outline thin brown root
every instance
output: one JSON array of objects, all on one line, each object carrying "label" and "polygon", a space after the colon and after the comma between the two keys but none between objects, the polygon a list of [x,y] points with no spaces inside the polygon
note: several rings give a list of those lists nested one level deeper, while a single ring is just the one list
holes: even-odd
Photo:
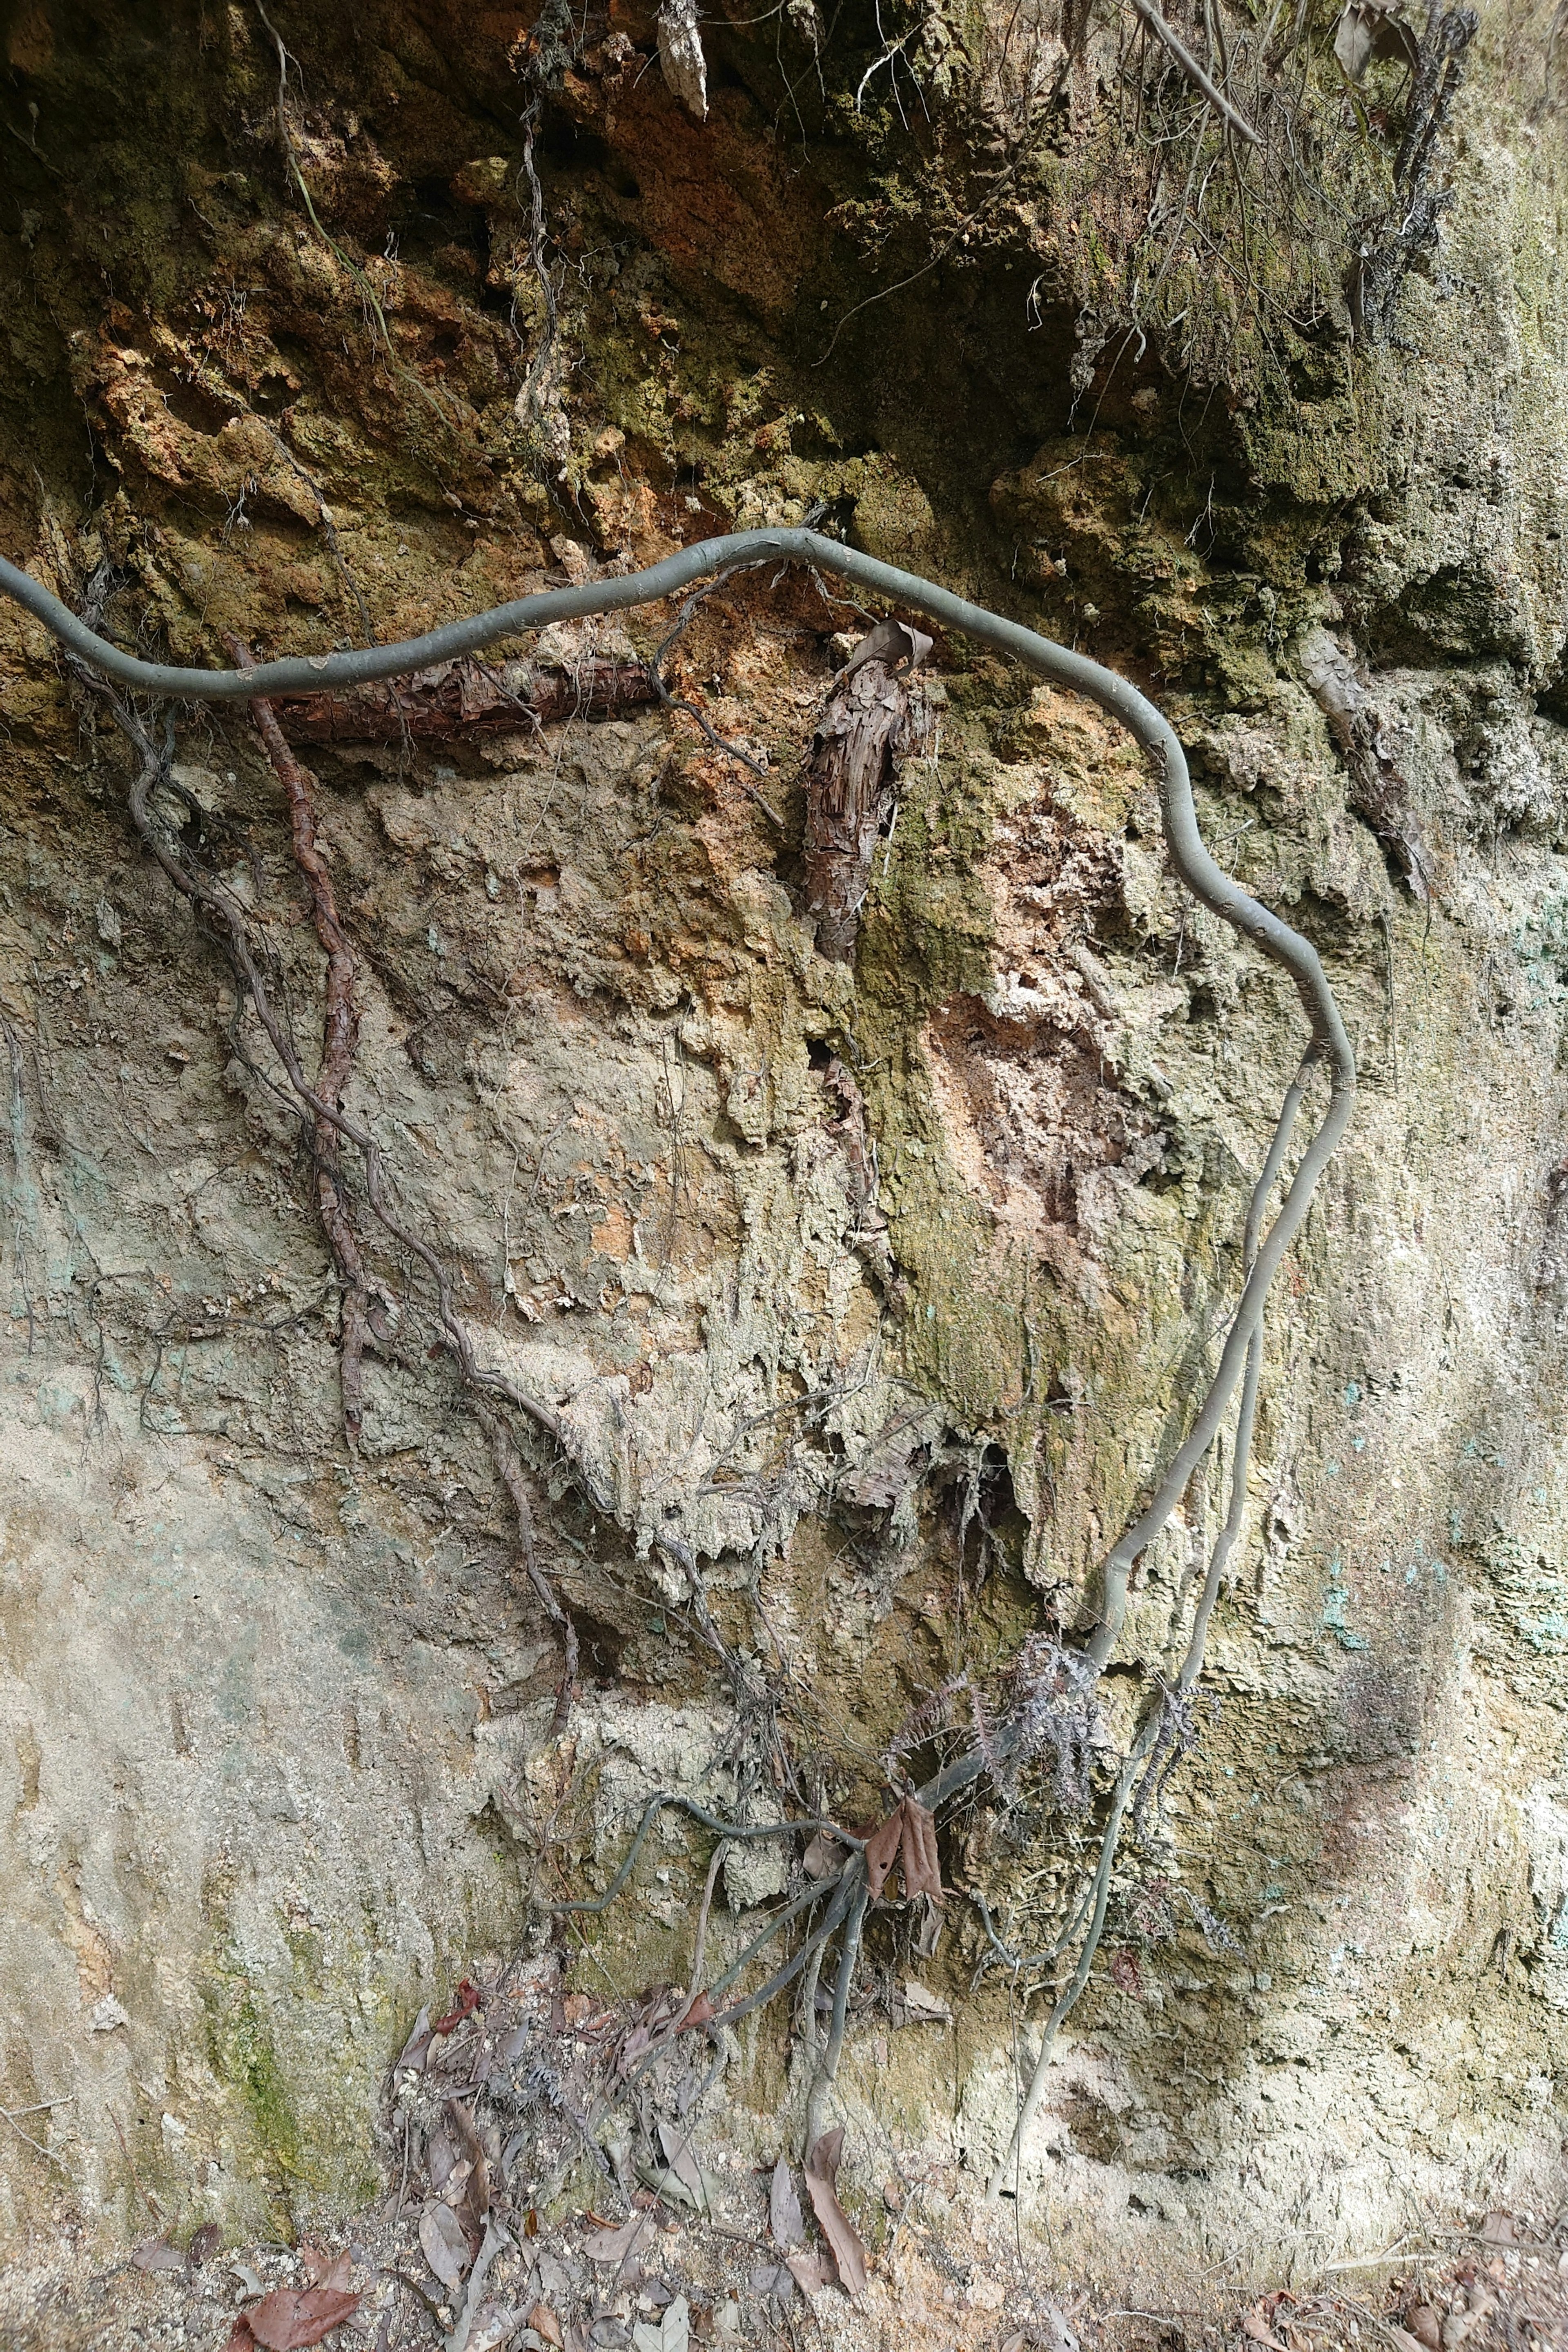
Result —
[{"label": "thin brown root", "polygon": [[[310,892],[316,932],[327,961],[322,1053],[315,1090],[333,1113],[341,1110],[358,1037],[358,1013],[354,997],[357,961],[336,908],[331,876],[320,852],[311,773],[297,761],[268,701],[258,698],[250,706],[252,718],[289,803],[294,857]],[[341,1286],[340,1379],[345,1433],[351,1449],[358,1452],[363,1416],[363,1361],[371,1340],[370,1308],[373,1286],[347,1204],[338,1129],[318,1114],[313,1124],[318,1206]],[[235,635],[226,632],[223,642],[239,668],[255,667],[252,654]]]},{"label": "thin brown root", "polygon": [[[472,1399],[472,1411],[488,1437],[497,1469],[512,1504],[517,1522],[520,1555],[527,1576],[545,1612],[561,1633],[564,1662],[552,1724],[552,1737],[559,1738],[567,1728],[579,1665],[579,1643],[574,1625],[538,1561],[531,1502],[513,1439],[506,1423],[481,1401]],[[706,1927],[706,1903],[701,1926]]]}]

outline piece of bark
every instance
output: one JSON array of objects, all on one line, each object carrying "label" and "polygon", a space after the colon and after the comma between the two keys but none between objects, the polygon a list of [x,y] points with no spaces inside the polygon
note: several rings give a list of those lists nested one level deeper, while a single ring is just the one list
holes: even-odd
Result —
[{"label": "piece of bark", "polygon": [[891,812],[900,765],[926,736],[930,712],[921,688],[881,658],[857,656],[837,680],[816,731],[807,777],[805,862],[808,906],[817,918],[816,942],[819,952],[834,961],[851,961],[878,839]]},{"label": "piece of bark", "polygon": [[592,661],[573,671],[535,667],[527,662],[489,663],[465,656],[400,679],[339,692],[278,701],[276,709],[293,740],[318,743],[448,740],[465,733],[514,731],[576,717],[597,718],[657,702],[657,691],[643,664],[628,661]]}]

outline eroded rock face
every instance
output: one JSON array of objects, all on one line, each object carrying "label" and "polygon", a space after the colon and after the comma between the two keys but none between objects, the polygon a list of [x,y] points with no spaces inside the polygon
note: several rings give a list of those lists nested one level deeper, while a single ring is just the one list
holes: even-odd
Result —
[{"label": "eroded rock face", "polygon": [[[372,2192],[381,2082],[409,2021],[510,1948],[563,1886],[601,1885],[648,1793],[678,1785],[752,1822],[784,1805],[874,1820],[889,1758],[959,1739],[1026,1638],[1084,1622],[1100,1558],[1168,1454],[1235,1292],[1242,1215],[1302,1040],[1299,1007],[1273,972],[1185,900],[1166,870],[1150,780],[1125,741],[1070,699],[940,641],[924,670],[933,721],[858,879],[853,961],[822,952],[804,866],[809,754],[856,617],[806,576],[746,575],[707,599],[662,657],[682,715],[601,698],[679,616],[554,632],[536,659],[586,695],[311,744],[321,836],[357,961],[349,1109],[376,1134],[405,1223],[447,1267],[481,1364],[541,1413],[517,1423],[542,1566],[574,1617],[583,1672],[564,1735],[552,1732],[561,1650],[433,1310],[427,1276],[355,1201],[386,1297],[367,1364],[363,1444],[344,1444],[334,1282],[312,1172],[255,1010],[130,829],[127,753],[41,633],[0,607],[0,1007],[11,1069],[0,1507],[0,2104],[36,2117],[0,2188],[19,2244],[63,2197],[104,2244],[146,2224],[287,2228]],[[819,370],[829,326],[868,284],[822,225],[842,149],[792,174],[767,130],[771,68],[736,32],[705,124],[647,71],[653,16],[590,29],[546,89],[542,32],[394,8],[286,28],[310,104],[290,117],[314,233],[275,143],[276,57],[237,16],[151,78],[133,25],[44,10],[10,37],[40,150],[86,124],[80,200],[13,142],[5,549],[112,625],[216,659],[415,629],[824,500],[840,528],[1142,673],[1157,663],[1199,774],[1202,818],[1221,858],[1312,934],[1356,1037],[1363,1100],[1268,1323],[1260,1443],[1242,1567],[1215,1619],[1195,1741],[1118,1881],[1105,1965],[1066,2042],[1022,2175],[1096,2260],[1239,2246],[1329,2260],[1483,2182],[1554,2192],[1568,1895],[1560,296],[1552,257],[1508,275],[1541,194],[1505,149],[1466,156],[1453,267],[1486,307],[1409,291],[1412,351],[1315,353],[1312,373],[1236,416],[1207,415],[1195,443],[1152,365],[1106,382],[1092,442],[1070,431],[1068,313],[1031,334],[1048,231],[1026,208],[974,255],[870,310]],[[957,2011],[890,2042],[874,2016],[840,2084],[866,2147],[889,2120],[955,2194],[1005,2144],[1012,2115],[1012,2021],[994,1977],[972,1990],[984,1894],[1016,1949],[1048,1942],[1071,1878],[1071,1832],[1045,1783],[944,1825],[947,1938],[921,1979]],[[321,961],[279,791],[252,731],[184,716],[163,822],[253,911],[308,1063],[320,1037]],[[1142,1564],[1096,1734],[1105,1755],[1179,1656],[1196,1579],[1223,1515],[1223,1444]],[[618,1991],[682,1980],[708,1846],[661,1832],[637,1895],[584,1931]],[[733,2076],[735,2144],[773,2148],[805,2101],[781,2017]],[[714,1948],[736,1951],[785,1880],[778,1849],[731,1849]],[[954,86],[951,34],[921,35],[931,91]]]}]

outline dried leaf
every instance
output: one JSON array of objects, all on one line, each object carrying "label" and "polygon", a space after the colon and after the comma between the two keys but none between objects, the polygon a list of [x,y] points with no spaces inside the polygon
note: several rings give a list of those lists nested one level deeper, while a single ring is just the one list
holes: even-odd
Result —
[{"label": "dried leaf", "polygon": [[449,2012],[434,2021],[430,2029],[432,2037],[450,2035],[459,2022],[482,2005],[484,1997],[482,1991],[465,1978],[458,1985],[455,2005]]},{"label": "dried leaf", "polygon": [[470,2112],[462,2102],[450,2098],[447,2103],[447,2115],[470,2168],[457,2211],[471,2249],[477,2248],[484,2233],[485,2221],[489,2210],[489,2189],[488,2162]]},{"label": "dried leaf", "polygon": [[658,2137],[669,2170],[689,2191],[699,2207],[706,2210],[710,2203],[708,2184],[692,2151],[689,2135],[683,2134],[676,2127],[661,2122],[658,2126]]},{"label": "dried leaf", "polygon": [[634,2252],[648,2223],[648,2214],[636,2213],[621,2226],[601,2228],[584,2242],[584,2251],[590,2262],[605,2265],[623,2263]]},{"label": "dried leaf", "polygon": [[1401,0],[1351,0],[1340,18],[1333,46],[1334,57],[1349,79],[1359,82],[1373,58],[1415,64],[1419,61],[1420,44],[1414,28],[1405,18]]},{"label": "dried leaf", "polygon": [[135,2267],[148,2273],[182,2273],[186,2269],[185,2257],[164,2239],[144,2242],[132,2252],[132,2261]]},{"label": "dried leaf", "polygon": [[944,1901],[933,1816],[912,1794],[904,1800],[901,1868],[906,1898],[928,1895],[939,1906]]},{"label": "dried leaf", "polygon": [[1037,2306],[1032,2340],[1039,2352],[1080,2352],[1079,2339],[1058,2307],[1054,2303],[1043,2302]]},{"label": "dried leaf", "polygon": [[700,1991],[693,1997],[681,2020],[679,2029],[681,2032],[700,2028],[710,2022],[717,2013],[706,1991]]},{"label": "dried leaf", "polygon": [[880,1897],[888,1877],[899,1855],[904,1831],[904,1806],[900,1803],[866,1843],[864,1853],[869,1891],[874,1900]]},{"label": "dried leaf", "polygon": [[558,2347],[563,2346],[564,2339],[561,2324],[553,2310],[542,2302],[536,2302],[530,2312],[526,2324],[546,2341]]},{"label": "dried leaf", "polygon": [[674,2127],[661,2123],[658,2128],[665,2157],[664,2165],[639,2159],[636,2168],[639,2179],[660,2200],[682,2210],[710,2213],[715,2202],[715,2185],[701,2169],[691,2152],[689,2139]]},{"label": "dried leaf", "polygon": [[748,2291],[754,2295],[769,2297],[785,2305],[790,2302],[795,2291],[795,2282],[787,2263],[755,2264],[749,2273],[747,2282]]},{"label": "dried leaf", "polygon": [[624,2074],[628,2074],[636,2063],[653,2045],[655,2034],[647,2023],[640,2023],[628,2033],[622,2047],[618,2061],[619,2071]]},{"label": "dried leaf", "polygon": [[1441,2352],[1441,2317],[1432,2305],[1423,2303],[1412,2307],[1405,2315],[1405,2325],[1410,2334],[1430,2352]]},{"label": "dried leaf", "polygon": [[845,1849],[829,1832],[818,1830],[811,1838],[803,1853],[803,1866],[806,1874],[816,1881],[835,1875],[842,1866],[845,1859]]},{"label": "dried leaf", "polygon": [[216,2221],[208,2221],[200,2225],[193,2233],[187,2250],[187,2259],[192,2268],[201,2268],[222,2248],[223,2233],[221,2225]]},{"label": "dried leaf", "polygon": [[506,2227],[492,2214],[487,2218],[482,2243],[468,2278],[463,2302],[446,2344],[446,2352],[468,2352],[470,2333],[484,2297],[488,2274],[499,2252],[512,2248],[514,2242]]},{"label": "dried leaf", "polygon": [[467,2352],[501,2352],[501,2347],[507,2347],[515,2352],[518,2346],[539,2347],[542,2341],[534,2331],[526,2327],[522,2309],[508,2307],[491,2310],[468,2338]]},{"label": "dried leaf", "polygon": [[414,2068],[423,2070],[431,2032],[428,2006],[421,2008],[412,2031],[395,2063],[395,2069]]},{"label": "dried leaf", "polygon": [[346,2251],[333,2256],[315,2245],[308,2243],[299,2249],[299,2258],[310,2285],[329,2287],[340,2291],[346,2291],[352,2284],[353,2258]]},{"label": "dried leaf", "polygon": [[1521,2235],[1512,2217],[1500,2211],[1492,2211],[1486,2215],[1481,2222],[1480,2235],[1484,2243],[1513,2246],[1521,2242]]},{"label": "dried leaf", "polygon": [[301,2352],[322,2342],[325,2336],[353,2315],[361,2303],[359,2294],[322,2287],[305,2290],[276,2289],[243,2315],[254,2341],[267,2352]]},{"label": "dried leaf", "polygon": [[949,2005],[914,1980],[907,1980],[901,1988],[900,2000],[903,2014],[899,2021],[905,2024],[928,2023],[949,2024],[952,2022],[952,2012]]},{"label": "dried leaf", "polygon": [[889,617],[878,622],[853,651],[840,676],[846,678],[867,661],[877,660],[892,669],[906,662],[910,671],[920,667],[931,649],[933,638],[910,624]]},{"label": "dried leaf", "polygon": [[444,2203],[436,2200],[426,2205],[419,2221],[419,2242],[430,2268],[444,2286],[454,2292],[459,2287],[468,2266],[471,2252],[468,2237],[457,2214]]},{"label": "dried leaf", "polygon": [[781,2155],[774,2168],[770,2187],[770,2224],[773,2240],[782,2247],[789,2248],[802,2245],[805,2238],[804,2215],[789,2166]]},{"label": "dried leaf", "polygon": [[807,2157],[805,2168],[806,2187],[816,2215],[833,2254],[841,2284],[852,2296],[862,2293],[868,2284],[864,2244],[836,2196],[836,2179],[842,2154],[844,2132],[841,2126],[819,2137]]},{"label": "dried leaf", "polygon": [[676,2297],[667,2307],[659,2323],[638,2322],[633,2329],[633,2342],[637,2352],[689,2352],[689,2311],[687,2298],[683,2294]]},{"label": "dried leaf", "polygon": [[458,2151],[451,2137],[443,2128],[437,2127],[430,2134],[426,2148],[426,2166],[432,2189],[438,2193],[445,2188],[458,2162]]},{"label": "dried leaf", "polygon": [[791,2252],[784,2257],[784,2266],[795,2283],[805,2294],[810,2296],[821,2292],[830,2282],[831,2273],[827,2259],[818,2251],[804,2252]]},{"label": "dried leaf", "polygon": [[1268,2352],[1287,2352],[1287,2349],[1270,2331],[1259,2306],[1255,2306],[1243,2314],[1241,2323],[1242,2333],[1252,2341],[1268,2348]]}]

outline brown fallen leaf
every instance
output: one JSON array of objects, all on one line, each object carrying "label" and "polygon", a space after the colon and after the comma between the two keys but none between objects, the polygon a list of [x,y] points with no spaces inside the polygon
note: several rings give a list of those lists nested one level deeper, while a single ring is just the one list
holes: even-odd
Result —
[{"label": "brown fallen leaf", "polygon": [[527,2326],[546,2341],[558,2347],[563,2347],[564,2339],[561,2323],[553,2311],[542,2302],[534,2304],[528,2316]]},{"label": "brown fallen leaf", "polygon": [[635,2251],[648,2224],[648,2214],[644,2211],[636,2213],[625,2223],[616,2227],[603,2226],[584,2242],[584,2251],[589,2260],[597,2264],[619,2264],[626,2261]]},{"label": "brown fallen leaf", "polygon": [[184,2272],[186,2267],[185,2258],[164,2239],[144,2242],[132,2252],[132,2260],[135,2267],[148,2273]]},{"label": "brown fallen leaf", "polygon": [[465,2158],[471,2168],[456,2210],[471,2249],[477,2248],[484,2233],[484,2225],[490,2205],[488,2162],[469,2108],[455,2097],[447,2101],[446,2115]]},{"label": "brown fallen leaf", "polygon": [[900,1866],[905,1898],[912,1900],[924,1895],[939,1906],[944,1902],[933,1815],[912,1796],[907,1796],[868,1841],[864,1850],[869,1891],[873,1899],[879,1899],[895,1863]]},{"label": "brown fallen leaf", "polygon": [[617,2063],[620,2073],[624,2075],[629,2074],[632,2068],[652,2047],[656,2037],[651,2028],[645,2022],[637,2025],[628,2033],[622,2047]]},{"label": "brown fallen leaf", "polygon": [[1287,2348],[1270,2331],[1259,2308],[1255,2306],[1243,2314],[1241,2320],[1242,2333],[1252,2341],[1269,2348],[1268,2352],[1287,2352]]},{"label": "brown fallen leaf", "polygon": [[826,2257],[818,2251],[804,2252],[788,2252],[784,2257],[784,2265],[802,2291],[809,2296],[821,2292],[830,2282],[830,2267]]},{"label": "brown fallen leaf", "polygon": [[671,2172],[700,2200],[704,2196],[704,2187],[700,2172],[691,2147],[690,2136],[669,2124],[661,2122],[658,2126],[659,2138],[666,2162]]},{"label": "brown fallen leaf", "polygon": [[432,2033],[428,2006],[421,2008],[411,2032],[395,2063],[394,2071],[413,2068],[423,2071]]},{"label": "brown fallen leaf", "polygon": [[419,2243],[432,2272],[444,2286],[454,2293],[458,2287],[469,2265],[470,2247],[461,2222],[451,2208],[435,2200],[425,2208],[418,2225]]},{"label": "brown fallen leaf", "polygon": [[342,2292],[348,2291],[352,2284],[353,2258],[345,2250],[334,2256],[311,2242],[307,2242],[299,2247],[299,2261],[311,2287],[325,2287]]},{"label": "brown fallen leaf", "polygon": [[354,2315],[362,2299],[358,2294],[319,2287],[305,2290],[276,2289],[242,2315],[244,2326],[263,2352],[307,2352]]},{"label": "brown fallen leaf", "polygon": [[864,1855],[870,1894],[873,1899],[879,1899],[888,1878],[899,1855],[904,1832],[904,1807],[901,1802],[866,1843]]},{"label": "brown fallen leaf", "polygon": [[1441,2317],[1431,2305],[1423,2303],[1413,2306],[1406,2312],[1405,2324],[1409,2333],[1430,2352],[1441,2352]]},{"label": "brown fallen leaf", "polygon": [[912,1794],[904,1799],[901,1867],[905,1895],[910,1900],[927,1895],[939,1906],[944,1901],[933,1816]]},{"label": "brown fallen leaf", "polygon": [[770,2226],[775,2243],[782,2248],[793,2248],[803,2244],[805,2234],[804,2218],[788,2164],[782,2155],[776,2163],[770,2184]]},{"label": "brown fallen leaf", "polygon": [[819,2137],[810,2152],[805,2164],[806,2186],[816,2216],[833,2253],[841,2284],[852,2296],[864,2292],[868,2279],[864,2244],[836,2196],[836,2179],[842,2155],[844,2132],[841,2126]]},{"label": "brown fallen leaf", "polygon": [[200,2268],[220,2250],[223,2242],[223,2232],[221,2225],[216,2221],[208,2221],[200,2225],[193,2233],[187,2250],[187,2261],[192,2268]]},{"label": "brown fallen leaf", "polygon": [[679,2031],[682,2032],[700,2028],[710,2021],[717,2013],[706,1991],[700,1991],[693,1997],[681,2020]]},{"label": "brown fallen leaf", "polygon": [[828,1832],[818,1830],[805,1846],[802,1858],[804,1869],[808,1876],[819,1880],[834,1875],[842,1866],[845,1859],[845,1850],[841,1843]]}]

